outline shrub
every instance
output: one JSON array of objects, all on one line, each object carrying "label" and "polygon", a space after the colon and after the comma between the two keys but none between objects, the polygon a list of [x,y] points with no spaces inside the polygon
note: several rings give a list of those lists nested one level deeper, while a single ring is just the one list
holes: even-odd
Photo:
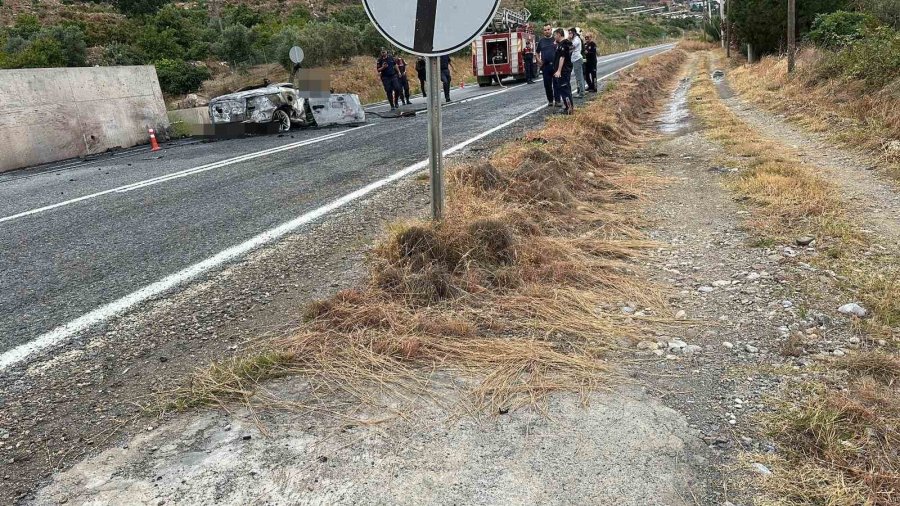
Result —
[{"label": "shrub", "polygon": [[155,63],[157,73],[162,91],[168,94],[184,94],[196,91],[201,85],[203,81],[210,78],[210,72],[205,66],[199,65],[192,65],[182,60],[162,59]]},{"label": "shrub", "polygon": [[820,47],[833,49],[842,47],[862,38],[867,27],[873,27],[876,20],[869,14],[858,12],[837,11],[833,13],[818,15],[813,22],[811,30],[808,35],[808,39]]},{"label": "shrub", "polygon": [[253,33],[251,29],[241,24],[236,24],[227,27],[222,33],[221,41],[215,47],[215,53],[223,60],[240,65],[253,64]]},{"label": "shrub", "polygon": [[897,78],[900,73],[900,32],[883,26],[868,33],[861,39],[826,58],[820,70],[821,75],[832,75],[837,74],[852,78],[863,80],[868,85],[873,88],[883,87]]}]

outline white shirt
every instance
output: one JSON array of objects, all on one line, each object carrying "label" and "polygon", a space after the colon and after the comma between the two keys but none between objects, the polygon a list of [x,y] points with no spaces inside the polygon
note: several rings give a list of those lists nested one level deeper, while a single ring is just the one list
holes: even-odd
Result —
[{"label": "white shirt", "polygon": [[572,38],[573,45],[573,49],[571,54],[571,58],[573,62],[577,62],[583,60],[582,51],[582,42],[580,37],[577,35]]}]

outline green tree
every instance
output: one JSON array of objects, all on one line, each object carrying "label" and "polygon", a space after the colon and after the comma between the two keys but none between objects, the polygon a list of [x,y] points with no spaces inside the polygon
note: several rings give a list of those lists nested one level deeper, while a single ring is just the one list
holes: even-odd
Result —
[{"label": "green tree", "polygon": [[222,34],[221,40],[215,47],[215,51],[218,56],[226,61],[235,63],[239,65],[253,64],[253,33],[249,28],[241,24],[236,24],[226,27]]},{"label": "green tree", "polygon": [[[729,9],[729,14],[735,27],[736,32],[742,42],[752,44],[756,52],[763,53],[776,51],[783,46],[786,38],[787,24],[787,0],[732,0]],[[798,35],[806,33],[810,28],[815,17],[819,14],[832,12],[846,7],[848,0],[804,0],[797,2],[797,20],[796,24]]]},{"label": "green tree", "polygon": [[532,13],[532,19],[542,21],[548,21],[554,18],[558,13],[557,4],[551,0],[525,0],[524,5]]},{"label": "green tree", "polygon": [[871,14],[884,23],[896,30],[900,30],[900,1],[896,0],[854,0],[853,4],[857,9]]},{"label": "green tree", "polygon": [[169,94],[184,94],[194,92],[202,85],[203,81],[210,78],[210,72],[205,66],[199,65],[192,65],[182,60],[166,59],[162,59],[154,63],[162,91]]},{"label": "green tree", "polygon": [[807,38],[818,46],[832,49],[842,47],[862,38],[867,30],[874,27],[877,22],[873,16],[860,12],[837,11],[833,13],[819,15],[815,19]]}]

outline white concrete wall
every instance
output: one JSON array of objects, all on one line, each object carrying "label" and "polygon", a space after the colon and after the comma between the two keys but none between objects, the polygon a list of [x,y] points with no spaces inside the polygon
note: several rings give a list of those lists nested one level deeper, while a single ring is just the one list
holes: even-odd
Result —
[{"label": "white concrete wall", "polygon": [[102,67],[0,70],[0,172],[23,167],[102,152],[115,147],[125,148],[149,141],[147,128],[162,130],[168,126],[165,105],[154,66],[128,66],[124,67]]}]

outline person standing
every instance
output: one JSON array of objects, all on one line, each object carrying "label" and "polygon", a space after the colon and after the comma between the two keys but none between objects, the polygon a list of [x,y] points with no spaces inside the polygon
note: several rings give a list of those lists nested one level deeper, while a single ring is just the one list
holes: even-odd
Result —
[{"label": "person standing", "polygon": [[555,74],[554,63],[556,48],[556,43],[553,37],[552,25],[548,24],[543,27],[543,37],[538,41],[536,49],[537,62],[541,69],[545,91],[548,103],[548,107],[560,107],[561,103],[559,91],[555,85],[554,72]]},{"label": "person standing", "polygon": [[530,41],[528,41],[523,52],[523,61],[525,68],[525,76],[527,84],[534,84],[534,50]]},{"label": "person standing", "polygon": [[440,65],[441,77],[445,98],[447,103],[451,102],[450,91],[452,80],[452,76],[451,71],[453,66],[449,55],[440,56]]},{"label": "person standing", "polygon": [[397,100],[399,93],[399,83],[397,74],[396,63],[394,59],[386,49],[382,49],[380,58],[377,61],[377,70],[380,75],[390,106],[392,112],[398,107]]},{"label": "person standing", "polygon": [[587,91],[594,93],[598,92],[597,85],[598,46],[594,40],[594,33],[588,33],[584,36],[586,41],[584,46],[585,58],[585,66],[584,70],[587,87]]},{"label": "person standing", "polygon": [[423,97],[427,97],[426,85],[427,73],[427,66],[426,59],[420,56],[417,59],[415,67],[418,79],[419,79]]},{"label": "person standing", "polygon": [[576,98],[583,98],[585,92],[584,59],[582,54],[583,44],[581,38],[578,33],[577,28],[573,27],[568,30],[572,44],[572,61],[577,87]]},{"label": "person standing", "polygon": [[572,60],[573,52],[573,44],[571,40],[567,38],[564,30],[560,28],[554,32],[557,46],[553,61],[554,75],[564,109],[564,114],[572,114],[574,111],[574,106],[571,87],[571,76],[573,69],[573,64]]},{"label": "person standing", "polygon": [[395,59],[398,72],[399,89],[400,91],[398,101],[398,106],[400,102],[405,102],[406,105],[410,105],[410,91],[409,82],[407,74],[407,65],[404,59],[400,55]]}]

